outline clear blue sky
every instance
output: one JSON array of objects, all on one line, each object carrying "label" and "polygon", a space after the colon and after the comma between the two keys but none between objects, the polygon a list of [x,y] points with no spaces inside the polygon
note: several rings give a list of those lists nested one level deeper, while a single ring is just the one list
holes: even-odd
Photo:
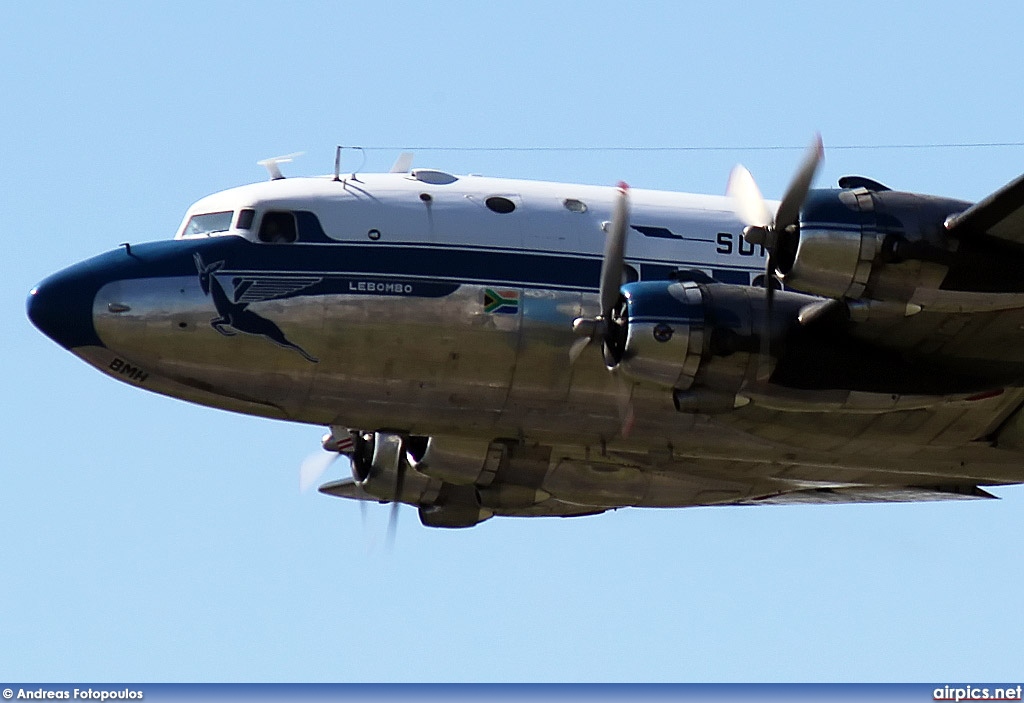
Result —
[{"label": "clear blue sky", "polygon": [[[493,520],[468,531],[428,530],[404,510],[394,551],[383,548],[387,508],[371,505],[364,531],[357,504],[297,490],[298,465],[317,445],[322,429],[237,416],[151,395],[103,377],[38,333],[23,314],[26,292],[48,273],[123,242],[169,238],[189,203],[212,191],[265,178],[257,159],[306,150],[289,174],[329,173],[335,146],[802,146],[820,129],[827,148],[820,186],[852,172],[898,187],[977,200],[1024,171],[1024,149],[828,150],[834,145],[1024,141],[1020,3],[871,3],[385,2],[268,3],[6,3],[0,11],[0,203],[7,249],[0,278],[2,328],[0,494],[0,680],[281,681],[529,681],[1019,680],[1023,670],[1024,489],[1000,489],[1001,502],[878,506],[629,510],[574,520]],[[721,193],[733,163],[746,162],[769,197],[781,196],[799,151],[533,153],[417,152],[416,163],[460,172]],[[386,170],[398,150],[369,151],[364,170]]]}]

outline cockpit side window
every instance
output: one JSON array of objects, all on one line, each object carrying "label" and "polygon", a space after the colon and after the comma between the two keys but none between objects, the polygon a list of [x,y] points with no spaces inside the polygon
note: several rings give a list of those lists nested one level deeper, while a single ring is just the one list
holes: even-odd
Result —
[{"label": "cockpit side window", "polygon": [[286,243],[295,242],[297,238],[297,231],[295,218],[292,212],[275,212],[271,211],[263,214],[259,230],[258,237],[261,242],[272,243]]},{"label": "cockpit side window", "polygon": [[186,225],[182,236],[187,237],[212,236],[215,234],[226,232],[230,229],[233,216],[233,211],[220,212],[201,214],[191,217]]},{"label": "cockpit side window", "polygon": [[251,209],[242,209],[239,213],[236,225],[237,229],[247,230],[251,229],[254,220],[255,210]]}]

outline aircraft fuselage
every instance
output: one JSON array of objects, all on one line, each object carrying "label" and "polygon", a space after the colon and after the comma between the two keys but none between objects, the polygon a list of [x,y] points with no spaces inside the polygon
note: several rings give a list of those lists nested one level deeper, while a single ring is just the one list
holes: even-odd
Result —
[{"label": "aircraft fuselage", "polygon": [[[437,186],[398,173],[345,183],[324,179],[286,179],[237,188],[196,203],[182,227],[197,213],[256,211],[251,227],[118,249],[57,274],[38,288],[50,297],[77,301],[73,322],[57,340],[106,373],[143,388],[215,407],[316,424],[398,428],[424,434],[451,432],[515,436],[552,433],[598,439],[618,432],[614,382],[594,358],[568,366],[573,319],[595,311],[601,252],[614,189],[467,177]],[[723,197],[633,191],[633,231],[626,259],[632,279],[665,278],[675,270],[700,268],[720,279],[747,283],[762,270],[761,254],[739,236],[740,228]],[[259,239],[261,220],[268,212],[296,215],[296,241],[264,242]],[[486,206],[492,196],[514,204],[513,212],[495,212]]]},{"label": "aircraft fuselage", "polygon": [[[590,344],[572,364],[569,351],[580,338],[573,323],[598,316],[602,258],[617,191],[611,188],[461,176],[423,169],[407,174],[281,179],[219,192],[192,205],[173,240],[123,246],[53,275],[32,291],[29,317],[54,340],[108,375],[140,388],[216,408],[334,428],[359,428],[378,435],[375,463],[403,437],[448,438],[434,454],[473,467],[467,477],[422,463],[414,495],[400,497],[428,511],[453,506],[451,516],[423,518],[425,523],[463,527],[493,514],[581,514],[623,505],[682,505],[734,502],[819,486],[844,489],[881,483],[916,486],[943,478],[999,483],[1020,480],[1014,456],[971,443],[1021,402],[1020,388],[987,395],[969,393],[975,378],[950,376],[946,389],[930,396],[931,372],[911,374],[899,393],[877,392],[872,377],[875,359],[850,356],[866,370],[844,373],[851,387],[767,387],[771,346],[756,339],[785,338],[799,311],[812,309],[822,298],[779,292],[774,322],[754,284],[763,279],[764,250],[746,242],[729,198],[633,189],[624,275],[623,300],[632,301],[641,355],[627,350],[614,374],[599,344]],[[489,458],[518,446],[520,468],[487,470]],[[985,383],[1005,377],[1004,365],[993,366]],[[903,443],[901,452],[878,451],[887,442]],[[367,498],[344,486],[337,495]],[[817,360],[828,357],[812,339]]]}]

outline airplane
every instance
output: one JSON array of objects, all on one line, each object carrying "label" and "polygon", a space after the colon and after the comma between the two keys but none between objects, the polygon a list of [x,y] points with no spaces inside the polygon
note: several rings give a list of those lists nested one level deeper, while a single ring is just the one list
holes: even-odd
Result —
[{"label": "airplane", "polygon": [[286,179],[279,158],[262,161],[271,178],[204,197],[188,209],[173,239],[122,246],[50,275],[30,292],[27,315],[42,332],[97,370],[131,386],[214,408],[328,428],[315,457],[302,465],[302,483],[317,484],[332,458],[348,457],[352,475],[322,484],[321,493],[350,499],[415,506],[426,527],[468,528],[492,517],[584,516],[626,507],[855,503],[994,498],[985,488],[1024,482],[1024,175],[977,203],[898,191],[866,177],[844,176],[835,188],[811,188],[824,152],[819,137],[810,145],[781,201],[765,201],[749,171],[738,165],[723,196],[459,175],[413,165],[404,153],[389,172],[340,174]]}]

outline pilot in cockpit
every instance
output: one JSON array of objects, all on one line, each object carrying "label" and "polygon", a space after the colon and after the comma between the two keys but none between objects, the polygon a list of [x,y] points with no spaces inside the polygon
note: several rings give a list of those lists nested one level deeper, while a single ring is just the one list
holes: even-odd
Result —
[{"label": "pilot in cockpit", "polygon": [[260,241],[268,243],[287,243],[296,241],[296,231],[294,219],[291,213],[268,212],[264,216],[259,232]]},{"label": "pilot in cockpit", "polygon": [[281,243],[286,241],[285,235],[279,223],[275,220],[271,218],[260,231],[260,239],[266,242],[273,243]]}]

